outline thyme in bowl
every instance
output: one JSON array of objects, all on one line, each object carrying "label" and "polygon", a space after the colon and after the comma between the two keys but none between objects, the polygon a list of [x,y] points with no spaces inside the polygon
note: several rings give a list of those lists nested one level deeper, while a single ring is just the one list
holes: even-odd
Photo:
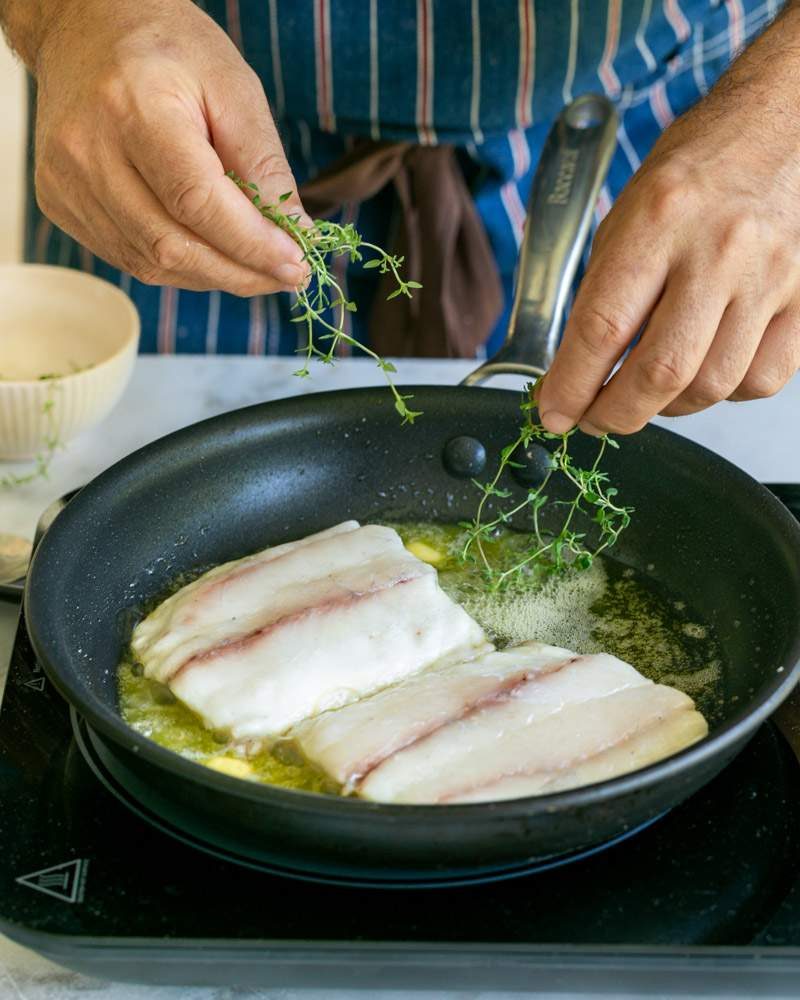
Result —
[{"label": "thyme in bowl", "polygon": [[10,473],[0,477],[0,489],[7,489],[19,488],[36,480],[49,478],[49,470],[56,451],[62,446],[59,436],[54,413],[55,401],[54,390],[61,376],[56,374],[47,374],[39,376],[39,381],[47,381],[53,384],[49,395],[42,407],[42,413],[46,417],[47,427],[43,448],[33,459],[33,466],[29,472],[21,474]]},{"label": "thyme in bowl", "polygon": [[[404,281],[400,274],[403,258],[390,255],[378,246],[363,240],[353,224],[342,225],[325,220],[315,220],[310,228],[301,226],[297,215],[287,215],[279,206],[291,196],[287,193],[281,196],[277,205],[264,202],[255,183],[245,181],[230,170],[227,176],[251,198],[252,202],[264,216],[288,233],[303,250],[303,259],[310,271],[310,284],[296,288],[296,300],[293,307],[298,313],[291,321],[306,325],[307,335],[303,365],[295,374],[301,377],[308,377],[310,361],[315,357],[327,364],[333,364],[338,345],[344,342],[372,357],[385,376],[394,398],[395,408],[405,423],[412,423],[422,412],[411,410],[407,404],[412,397],[399,392],[391,377],[396,370],[393,365],[346,333],[344,328],[346,312],[356,312],[356,304],[346,297],[330,266],[331,259],[347,254],[352,262],[362,261],[364,252],[374,254],[363,265],[365,269],[377,268],[382,273],[391,273],[398,287],[389,294],[389,300],[401,295],[411,297],[413,290],[422,287],[417,281]],[[330,309],[335,320],[331,323],[324,315]],[[315,338],[316,329],[324,331]]]},{"label": "thyme in bowl", "polygon": [[[597,456],[589,469],[579,468],[569,451],[569,443],[576,430],[560,435],[551,433],[532,418],[536,405],[533,395],[534,386],[528,386],[526,396],[521,406],[525,419],[516,439],[501,450],[498,470],[489,483],[474,482],[482,494],[474,519],[464,525],[466,538],[461,554],[463,560],[477,562],[492,588],[498,588],[535,567],[558,572],[568,568],[587,569],[599,553],[613,545],[630,522],[631,508],[618,505],[615,501],[618,491],[609,484],[609,475],[600,469],[607,447],[619,448],[618,444],[606,434],[599,438]],[[512,499],[512,491],[499,485],[505,471],[521,464],[513,456],[533,442],[559,442],[549,456],[544,477],[539,484],[527,490],[522,499],[505,506],[501,502]],[[494,567],[485,546],[501,528],[508,525],[523,512],[529,513],[532,545],[511,567],[501,570]],[[574,495],[569,500],[549,500],[546,490],[560,476],[567,480]],[[563,516],[557,531],[546,531],[542,525],[544,508],[563,507]],[[588,528],[594,526],[599,530],[596,545],[587,543]],[[497,512],[489,519],[487,512],[493,500],[498,502]]]}]

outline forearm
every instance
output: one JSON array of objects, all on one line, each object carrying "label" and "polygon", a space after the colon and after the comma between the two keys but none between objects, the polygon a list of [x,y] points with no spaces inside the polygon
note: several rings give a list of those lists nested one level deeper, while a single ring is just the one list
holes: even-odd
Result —
[{"label": "forearm", "polygon": [[756,100],[763,111],[777,120],[790,121],[800,124],[797,96],[800,92],[800,0],[789,0],[780,15],[739,57],[720,79],[710,95],[700,104],[713,114],[720,105],[728,113],[730,100],[735,95]]},{"label": "forearm", "polygon": [[734,63],[726,76],[740,77],[744,83],[753,75],[767,68],[775,58],[788,66],[793,64],[796,70],[800,73],[800,0],[786,0],[782,9],[774,20],[748,47]]}]

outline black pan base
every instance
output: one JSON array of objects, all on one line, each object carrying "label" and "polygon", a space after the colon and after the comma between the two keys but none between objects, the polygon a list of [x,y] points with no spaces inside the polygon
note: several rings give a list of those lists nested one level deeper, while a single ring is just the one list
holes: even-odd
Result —
[{"label": "black pan base", "polygon": [[96,749],[97,737],[75,711],[71,709],[70,718],[74,739],[82,755],[95,776],[112,795],[140,818],[162,832],[193,848],[234,864],[247,866],[270,875],[326,885],[370,889],[439,889],[491,883],[547,871],[590,858],[642,832],[659,819],[652,820],[605,843],[582,851],[567,853],[533,861],[527,864],[477,874],[460,876],[443,873],[441,877],[431,876],[417,882],[393,879],[389,872],[385,878],[377,879],[334,877],[260,862],[205,841],[169,823],[132,797],[125,787],[108,771]]},{"label": "black pan base", "polygon": [[97,975],[145,982],[384,988],[567,988],[606,992],[714,989],[727,996],[779,994],[800,976],[800,766],[773,725],[766,725],[724,773],[701,792],[637,836],[559,868],[490,884],[425,890],[344,888],[280,878],[196,850],[134,814],[103,786],[84,759],[64,703],[43,678],[22,635],[18,641],[0,715],[0,930],[61,963]]}]

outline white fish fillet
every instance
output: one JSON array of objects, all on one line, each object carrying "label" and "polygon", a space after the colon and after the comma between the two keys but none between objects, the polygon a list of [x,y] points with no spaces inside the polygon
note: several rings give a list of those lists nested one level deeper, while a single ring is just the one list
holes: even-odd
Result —
[{"label": "white fish fillet", "polygon": [[708,728],[702,714],[687,707],[680,708],[665,716],[660,716],[650,725],[644,725],[633,735],[614,746],[551,775],[545,773],[521,774],[502,778],[496,782],[450,800],[463,803],[468,802],[494,801],[541,794],[549,794],[599,782],[646,767],[696,742],[706,735]]},{"label": "white fish fillet", "polygon": [[678,751],[705,735],[708,727],[688,696],[672,688],[652,683],[622,661],[606,654],[582,657],[553,672],[541,674],[499,699],[443,727],[384,761],[368,775],[358,788],[361,796],[379,801],[413,803],[472,802],[546,793],[619,775]]},{"label": "white fish fillet", "polygon": [[491,650],[467,663],[450,663],[418,673],[365,699],[300,723],[289,735],[307,759],[319,766],[338,782],[349,788],[387,757],[542,671],[552,671],[576,656],[571,651],[531,641],[503,652]]},{"label": "white fish fillet", "polygon": [[409,553],[394,530],[378,526],[359,527],[352,522],[287,547],[276,557],[273,550],[212,571],[169,599],[135,629],[133,648],[147,675],[167,683],[175,694],[212,727],[229,731],[236,740],[278,735],[300,720],[359,698],[447,657],[467,658],[486,645],[481,628],[440,589],[435,570]]},{"label": "white fish fillet", "polygon": [[[165,684],[173,672],[191,656],[268,620],[273,611],[271,596],[283,575],[297,571],[297,559],[287,565],[286,557],[300,550],[359,528],[358,521],[348,521],[302,539],[272,547],[244,558],[217,566],[178,591],[162,603],[134,629],[131,646],[136,658],[149,667],[149,675]],[[301,553],[299,562],[314,573],[313,564],[307,565],[307,553]]]}]

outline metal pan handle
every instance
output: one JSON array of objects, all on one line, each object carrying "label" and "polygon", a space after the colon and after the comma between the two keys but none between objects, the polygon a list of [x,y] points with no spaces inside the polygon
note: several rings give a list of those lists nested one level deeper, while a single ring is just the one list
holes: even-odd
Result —
[{"label": "metal pan handle", "polygon": [[556,351],[564,307],[589,231],[593,210],[616,144],[617,117],[613,105],[605,97],[589,94],[578,98],[564,109],[547,137],[533,183],[525,228],[519,254],[515,294],[506,341],[496,355],[467,376],[461,384],[474,386],[497,374],[516,374],[537,378],[549,368]]}]

